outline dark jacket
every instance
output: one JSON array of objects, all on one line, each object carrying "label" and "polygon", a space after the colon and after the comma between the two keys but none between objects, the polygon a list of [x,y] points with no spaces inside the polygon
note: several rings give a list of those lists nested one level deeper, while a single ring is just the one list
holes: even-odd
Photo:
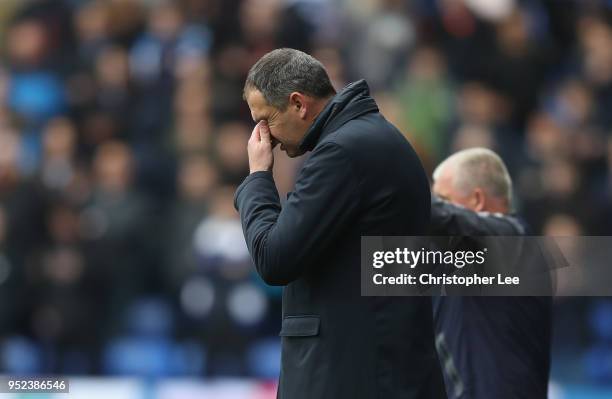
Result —
[{"label": "dark jacket", "polygon": [[[547,296],[504,297],[460,296],[443,296],[434,299],[434,318],[436,329],[436,343],[443,369],[449,399],[546,399],[550,367],[551,328],[552,320],[552,298]],[[481,236],[518,236],[526,234],[526,226],[516,217],[497,214],[477,213],[435,198],[432,203],[430,235],[467,236],[474,240]],[[544,256],[538,256],[537,243],[527,237],[523,249],[525,257],[513,250],[505,251],[521,259],[520,264],[538,267],[547,262]]]},{"label": "dark jacket", "polygon": [[430,199],[428,183],[418,157],[402,134],[381,115],[364,80],[346,87],[329,102],[308,131],[301,145],[304,151],[313,151],[298,175],[294,190],[282,207],[271,173],[259,171],[248,176],[236,192],[235,205],[239,211],[247,244],[258,272],[268,284],[286,286],[283,293],[282,348],[282,364],[278,397],[284,399],[413,399],[436,399],[445,397],[441,372],[435,351],[430,298],[364,297],[360,296],[360,237],[367,235],[417,235],[425,233],[429,219]]}]

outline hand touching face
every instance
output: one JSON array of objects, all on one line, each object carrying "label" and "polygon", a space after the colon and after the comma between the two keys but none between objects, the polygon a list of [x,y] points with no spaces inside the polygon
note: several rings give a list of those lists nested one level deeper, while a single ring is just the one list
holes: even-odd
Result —
[{"label": "hand touching face", "polygon": [[272,169],[274,160],[272,150],[277,142],[272,137],[267,122],[262,120],[255,126],[253,130],[247,146],[248,150],[250,173],[253,173],[259,171],[271,171]]}]

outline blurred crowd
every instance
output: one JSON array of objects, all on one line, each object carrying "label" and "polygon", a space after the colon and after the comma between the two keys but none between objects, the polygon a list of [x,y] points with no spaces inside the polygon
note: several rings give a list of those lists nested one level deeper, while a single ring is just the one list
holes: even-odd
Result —
[{"label": "blurred crowd", "polygon": [[[492,147],[507,163],[515,185],[516,208],[538,235],[606,235],[612,232],[612,4],[605,0],[180,0],[2,0],[0,12],[0,371],[32,373],[183,375],[235,375],[274,378],[278,371],[280,290],[265,286],[253,272],[233,203],[234,189],[248,173],[246,145],[253,123],[241,92],[248,69],[259,57],[278,46],[305,50],[323,62],[338,90],[352,80],[366,78],[385,116],[400,127],[416,148],[429,173],[450,152],[473,146]],[[583,301],[561,304],[561,322],[583,326],[557,339],[563,348],[612,347],[612,308],[606,301]],[[278,153],[274,173],[281,196],[290,191],[300,160],[290,160]],[[612,366],[602,378],[598,360],[586,355],[585,378],[612,381]],[[589,363],[599,374],[589,374]],[[595,321],[586,318],[590,308]]]}]

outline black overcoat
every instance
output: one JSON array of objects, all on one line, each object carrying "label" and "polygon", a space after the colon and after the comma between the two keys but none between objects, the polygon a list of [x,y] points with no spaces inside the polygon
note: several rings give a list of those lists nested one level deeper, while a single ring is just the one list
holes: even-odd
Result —
[{"label": "black overcoat", "polygon": [[271,172],[256,172],[247,177],[236,192],[235,205],[239,211],[247,244],[258,273],[267,284],[284,286],[281,336],[282,342],[281,370],[278,397],[282,399],[445,399],[443,379],[435,350],[430,297],[362,297],[360,293],[360,237],[370,235],[424,235],[430,218],[430,193],[427,179],[419,159],[404,136],[380,114],[364,80],[348,86],[331,99],[310,128],[301,144],[303,151],[312,151],[299,173],[294,190],[282,206]]}]

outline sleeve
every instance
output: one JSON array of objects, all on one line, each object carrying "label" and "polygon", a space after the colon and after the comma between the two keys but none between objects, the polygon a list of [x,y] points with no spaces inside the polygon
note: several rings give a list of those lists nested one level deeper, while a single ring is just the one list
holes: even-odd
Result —
[{"label": "sleeve", "polygon": [[525,233],[525,229],[518,220],[510,216],[501,215],[482,212],[475,212],[460,206],[445,201],[434,195],[432,195],[430,235],[444,235],[448,236],[457,235],[483,236],[488,235],[521,235]]},{"label": "sleeve", "polygon": [[357,212],[360,195],[358,182],[350,159],[343,148],[337,144],[330,142],[322,145],[314,151],[305,164],[296,182],[295,189],[282,208],[271,172],[256,172],[247,177],[238,189],[235,196],[235,205],[239,212],[247,245],[257,271],[264,281],[271,285],[285,285],[299,278],[305,270],[343,231]]}]

